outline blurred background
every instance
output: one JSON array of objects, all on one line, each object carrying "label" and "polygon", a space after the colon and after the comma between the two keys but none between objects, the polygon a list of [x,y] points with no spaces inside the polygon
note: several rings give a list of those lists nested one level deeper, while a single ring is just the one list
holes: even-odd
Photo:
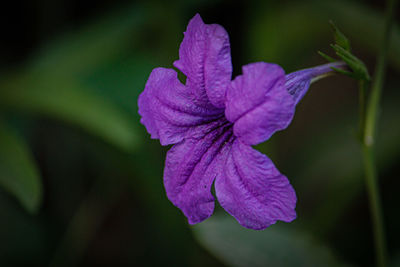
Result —
[{"label": "blurred background", "polygon": [[[195,226],[189,226],[183,214],[169,202],[165,194],[162,180],[165,154],[169,147],[161,147],[157,140],[151,140],[137,113],[137,99],[152,69],[156,67],[172,67],[172,62],[178,58],[178,48],[188,21],[198,12],[205,22],[222,24],[230,35],[234,76],[240,74],[242,65],[257,61],[276,62],[288,72],[325,63],[318,54],[318,50],[333,56],[329,45],[334,40],[328,20],[333,20],[350,39],[355,54],[365,61],[372,73],[383,24],[384,1],[375,0],[365,1],[259,1],[251,0],[240,2],[203,0],[191,1],[130,1],[26,0],[3,3],[0,12],[1,41],[0,46],[0,266],[329,266],[374,266],[374,251],[370,219],[359,144],[357,140],[358,122],[358,91],[356,82],[343,76],[330,77],[314,84],[298,107],[293,124],[257,148],[271,158],[281,172],[288,176],[298,195],[298,218],[291,224],[279,222],[264,231],[254,231],[243,228],[219,207],[210,219]],[[400,220],[398,192],[400,187],[399,171],[400,141],[400,82],[400,31],[396,24],[389,53],[389,63],[378,132],[377,155],[390,261],[390,266],[400,266]]]}]

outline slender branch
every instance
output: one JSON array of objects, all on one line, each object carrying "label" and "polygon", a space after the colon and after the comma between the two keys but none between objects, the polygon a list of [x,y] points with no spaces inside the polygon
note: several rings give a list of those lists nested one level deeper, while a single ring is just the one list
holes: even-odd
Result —
[{"label": "slender branch", "polygon": [[369,145],[373,144],[375,135],[376,125],[379,109],[379,105],[382,92],[383,84],[385,76],[387,53],[393,22],[395,9],[398,1],[396,0],[388,0],[386,20],[384,33],[382,43],[379,51],[375,73],[373,78],[371,90],[371,94],[367,108],[366,112],[366,116],[364,138],[364,143]]},{"label": "slender branch", "polygon": [[[376,256],[376,265],[382,267],[386,266],[386,259],[387,255],[383,216],[382,211],[381,200],[379,192],[377,179],[378,179],[375,156],[374,153],[375,147],[374,142],[380,102],[383,88],[383,84],[385,76],[387,53],[393,20],[396,7],[398,0],[388,0],[386,19],[384,33],[378,56],[377,63],[372,83],[370,97],[365,112],[365,120],[361,120],[361,123],[364,124],[363,140],[362,144],[364,161],[366,182],[369,198],[371,217],[372,215],[373,228]],[[362,84],[360,84],[360,91],[364,91],[366,89],[361,88]]]}]

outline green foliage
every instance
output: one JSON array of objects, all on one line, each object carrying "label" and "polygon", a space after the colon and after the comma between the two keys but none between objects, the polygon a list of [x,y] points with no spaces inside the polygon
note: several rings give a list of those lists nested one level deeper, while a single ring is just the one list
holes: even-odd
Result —
[{"label": "green foliage", "polygon": [[[97,67],[110,62],[121,56],[121,52],[129,49],[141,24],[145,13],[141,7],[129,8],[115,12],[102,20],[94,22],[76,32],[72,32],[46,46],[37,56],[33,58],[24,70],[6,73],[0,81],[0,111],[7,113],[21,113],[37,117],[42,116],[62,121],[82,129],[91,134],[98,137],[124,151],[132,151],[138,144],[137,126],[134,117],[94,90],[83,78],[88,75]],[[41,184],[34,164],[29,155],[29,150],[18,137],[4,131],[0,153],[3,155],[0,168],[3,186],[13,193],[30,212],[34,212],[39,208],[41,197]],[[24,167],[18,170],[19,159]],[[10,154],[9,158],[4,155]],[[135,101],[132,97],[131,103]]]},{"label": "green foliage", "polygon": [[22,139],[10,128],[0,121],[0,186],[2,187],[16,197],[23,207],[30,213],[36,213],[40,206],[42,199],[42,186],[39,172],[28,148]]},{"label": "green foliage", "polygon": [[28,71],[34,75],[46,75],[45,79],[61,76],[68,77],[78,77],[83,74],[104,63],[112,60],[132,48],[132,44],[137,40],[138,32],[145,21],[148,10],[139,5],[132,5],[120,10],[110,12],[106,17],[94,21],[75,31],[68,32],[60,37],[56,40],[46,45],[33,59],[29,67]]},{"label": "green foliage", "polygon": [[[332,27],[334,32],[334,36],[335,44],[331,44],[331,46],[336,53],[337,57],[338,55],[341,61],[342,59],[352,71],[352,72],[334,67],[331,68],[339,73],[349,76],[358,80],[368,81],[370,80],[370,76],[367,68],[363,62],[351,53],[351,48],[349,39],[343,34],[335,24],[331,21],[330,23]],[[337,60],[319,51],[318,52],[320,55],[330,62],[338,61]]]},{"label": "green foliage", "polygon": [[204,222],[199,225],[194,227],[194,232],[200,243],[208,249],[224,262],[231,266],[341,266],[337,261],[331,251],[326,247],[319,243],[306,233],[294,228],[294,224],[288,225],[284,225],[280,223],[271,226],[265,230],[261,231],[256,231],[243,228],[232,218],[215,215],[213,217]]},{"label": "green foliage", "polygon": [[22,81],[22,83],[15,81],[7,83],[2,86],[6,90],[0,91],[0,102],[3,107],[9,110],[26,112],[30,114],[41,115],[73,124],[85,130],[94,135],[102,138],[106,141],[124,150],[131,150],[136,144],[136,129],[131,119],[122,111],[102,97],[92,93],[85,88],[81,84],[70,79],[59,79],[55,80],[32,77]]},{"label": "green foliage", "polygon": [[342,60],[347,63],[347,64],[352,71],[353,72],[344,71],[340,69],[336,68],[332,68],[334,69],[338,72],[349,76],[358,80],[370,81],[370,76],[366,67],[364,63],[349,51],[342,47],[338,44],[334,44],[336,45],[331,45],[331,46],[339,57]]},{"label": "green foliage", "polygon": [[333,21],[330,21],[330,23],[334,32],[334,36],[335,42],[337,45],[341,47],[347,51],[351,51],[351,47],[350,42],[348,39],[339,29],[334,23]]},{"label": "green foliage", "polygon": [[138,144],[135,124],[131,117],[118,107],[97,93],[83,81],[82,77],[89,74],[95,67],[109,62],[120,56],[121,51],[129,48],[134,38],[139,26],[143,21],[144,12],[140,6],[119,11],[100,21],[91,24],[75,33],[71,33],[48,46],[32,60],[25,72],[9,74],[7,78],[0,81],[0,102],[2,106],[12,111],[22,111],[61,120],[79,127],[94,135],[102,138],[106,141],[124,150],[132,150]]},{"label": "green foliage", "polygon": [[[370,81],[370,77],[367,69],[364,63],[359,59],[351,53],[351,48],[349,39],[346,37],[332,21],[330,21],[334,34],[335,44],[331,44],[331,46],[336,53],[337,57],[338,55],[341,61],[342,60],[347,63],[347,65],[352,71],[352,72],[334,67],[331,68],[339,73],[343,74],[358,80]],[[319,55],[320,55],[328,61],[331,62],[339,61],[318,50]]]},{"label": "green foliage", "polygon": [[[347,66],[353,71],[351,72],[347,71],[337,68],[333,67],[334,70],[340,73],[356,79],[359,80],[369,81],[370,80],[370,76],[367,69],[365,65],[361,60],[356,57],[348,50],[342,47],[338,44],[332,44],[331,46],[339,57],[342,60],[347,63]],[[321,54],[326,58],[327,56],[320,52],[320,54]]]}]

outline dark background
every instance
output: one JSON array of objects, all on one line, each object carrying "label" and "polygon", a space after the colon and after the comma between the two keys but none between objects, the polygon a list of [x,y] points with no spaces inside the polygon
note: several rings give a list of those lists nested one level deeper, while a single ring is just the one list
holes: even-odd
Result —
[{"label": "dark background", "polygon": [[[333,19],[351,41],[354,53],[366,62],[371,74],[374,68],[376,53],[382,33],[384,1],[245,1],[241,2],[200,0],[196,1],[45,1],[10,1],[1,4],[0,14],[0,266],[134,266],[336,266],[340,265],[369,266],[374,265],[374,251],[367,197],[364,181],[362,160],[357,139],[358,123],[358,84],[345,76],[330,77],[315,84],[298,107],[295,118],[287,130],[278,133],[257,148],[273,160],[281,172],[287,175],[296,190],[298,218],[291,224],[280,223],[260,232],[243,229],[218,206],[214,216],[199,225],[189,226],[181,212],[168,201],[162,183],[163,164],[167,147],[161,147],[157,140],[152,140],[139,121],[137,99],[152,69],[159,66],[172,67],[187,23],[196,13],[200,13],[205,22],[222,24],[230,35],[234,76],[240,74],[242,65],[257,61],[276,62],[288,72],[324,63],[317,50],[333,55],[329,45],[334,41],[328,20]],[[400,266],[400,218],[398,210],[400,132],[399,111],[400,32],[396,25],[388,58],[389,63],[378,129],[377,156],[390,262],[391,266]]]}]

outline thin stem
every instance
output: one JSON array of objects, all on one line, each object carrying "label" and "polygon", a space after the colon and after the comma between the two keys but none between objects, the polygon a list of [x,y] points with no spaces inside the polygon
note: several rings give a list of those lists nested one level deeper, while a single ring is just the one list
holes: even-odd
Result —
[{"label": "thin stem", "polygon": [[384,226],[383,216],[381,203],[381,199],[378,187],[377,178],[377,172],[375,159],[373,151],[371,147],[367,145],[363,144],[363,151],[364,161],[365,175],[367,188],[369,199],[370,211],[372,219],[373,225],[373,230],[375,246],[376,262],[376,266],[382,267],[386,266],[386,261],[387,253]]},{"label": "thin stem", "polygon": [[377,63],[371,89],[371,94],[367,108],[366,112],[366,116],[364,138],[364,143],[369,144],[373,144],[375,135],[377,116],[378,118],[379,105],[382,92],[383,84],[385,76],[386,64],[387,52],[392,28],[395,9],[398,1],[396,0],[388,0],[387,13],[384,33],[382,42],[377,59]]},{"label": "thin stem", "polygon": [[364,161],[366,182],[369,198],[371,217],[372,215],[373,228],[376,256],[376,265],[382,267],[386,266],[386,258],[387,254],[385,237],[384,224],[380,197],[377,179],[378,179],[374,151],[375,150],[374,143],[380,100],[383,88],[383,84],[385,76],[387,50],[389,43],[391,29],[393,22],[394,12],[397,4],[397,0],[388,0],[387,10],[384,34],[378,56],[377,63],[372,83],[370,96],[365,115],[365,126],[363,134],[363,140],[362,144]]},{"label": "thin stem", "polygon": [[359,126],[359,134],[358,136],[362,142],[363,139],[363,134],[365,126],[365,121],[366,99],[366,95],[369,84],[369,82],[364,80],[360,80],[359,83],[359,119],[360,117]]}]

